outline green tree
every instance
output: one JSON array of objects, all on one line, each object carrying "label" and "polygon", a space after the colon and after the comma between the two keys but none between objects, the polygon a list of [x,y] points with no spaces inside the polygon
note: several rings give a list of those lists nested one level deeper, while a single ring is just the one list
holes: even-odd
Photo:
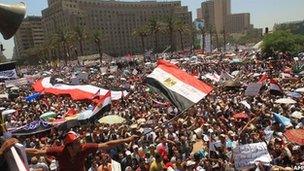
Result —
[{"label": "green tree", "polygon": [[304,50],[304,45],[303,47],[304,42],[304,38],[300,35],[295,35],[287,31],[276,31],[271,34],[266,35],[263,40],[262,46],[262,50],[264,54],[271,56],[272,56],[274,52],[289,52],[293,54],[297,54],[300,51]]},{"label": "green tree", "polygon": [[143,25],[145,26],[142,26],[138,28],[133,32],[133,36],[141,37],[139,38],[141,39],[142,53],[146,52],[145,51],[145,39],[149,34],[149,29],[147,25]]},{"label": "green tree", "polygon": [[156,53],[159,49],[158,44],[158,33],[162,31],[163,27],[161,26],[163,26],[161,22],[155,17],[154,17],[150,19],[148,23],[149,33],[154,36],[154,50]]},{"label": "green tree", "polygon": [[189,26],[190,27],[191,26],[186,25],[183,21],[179,20],[177,21],[176,22],[175,27],[177,31],[179,34],[180,39],[181,49],[184,50],[183,35],[183,33],[191,31],[190,30]]},{"label": "green tree", "polygon": [[104,36],[101,30],[95,30],[92,34],[92,38],[98,50],[98,51],[100,58],[100,62],[102,65],[102,54],[101,45],[103,40],[103,36]]},{"label": "green tree", "polygon": [[66,65],[69,57],[70,57],[69,50],[69,46],[73,41],[73,35],[69,30],[63,29],[59,29],[54,33],[53,38],[53,42],[54,40],[57,44],[58,47],[59,45],[62,49],[65,63]]},{"label": "green tree", "polygon": [[174,18],[176,17],[171,16],[167,16],[166,18],[165,16],[164,24],[164,28],[165,32],[169,34],[170,38],[170,46],[171,46],[170,50],[171,52],[176,50],[175,41],[173,40],[174,38],[174,33],[176,29],[176,24],[177,26],[178,19]]},{"label": "green tree", "polygon": [[87,34],[84,28],[80,26],[76,26],[73,31],[74,31],[74,36],[73,34],[75,41],[76,39],[79,45],[81,57],[82,56],[84,55],[84,50],[83,52],[84,45],[83,41],[87,38]]}]

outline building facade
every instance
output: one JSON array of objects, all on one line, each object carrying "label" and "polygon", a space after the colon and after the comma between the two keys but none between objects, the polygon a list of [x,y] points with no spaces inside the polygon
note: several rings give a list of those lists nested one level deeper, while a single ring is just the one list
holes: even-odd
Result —
[{"label": "building facade", "polygon": [[[146,1],[134,2],[128,2],[109,0],[111,1],[95,0],[48,0],[48,7],[42,11],[42,18],[44,29],[45,27],[44,34],[49,39],[50,36],[60,29],[72,29],[76,27],[82,27],[90,34],[99,29],[103,33],[101,51],[114,56],[119,56],[132,53],[132,54],[141,52],[142,46],[140,38],[133,35],[134,31],[138,28],[148,23],[151,18],[155,18],[162,19],[166,16],[173,16],[180,19],[185,23],[191,25],[192,19],[191,12],[189,12],[187,7],[181,5],[181,1],[167,2]],[[167,33],[159,33],[158,36],[159,47],[158,51],[162,51],[168,47],[170,43],[170,39]],[[88,36],[84,43],[84,51],[85,55],[93,54],[98,52],[96,47],[93,42]],[[148,36],[145,40],[145,49],[154,49],[153,36]],[[191,47],[191,36],[184,36],[184,47]],[[177,47],[180,48],[179,36],[174,36],[174,41]],[[79,49],[76,45],[74,49]]]},{"label": "building facade", "polygon": [[248,13],[232,14],[231,11],[231,0],[209,0],[202,3],[199,11],[203,11],[200,19],[202,19],[205,21],[205,25],[208,29],[212,28],[212,29],[216,30],[216,32],[220,34],[224,32],[229,33],[245,33],[249,29],[251,28],[250,21],[250,14]]},{"label": "building facade", "polygon": [[41,17],[35,16],[27,16],[23,21],[19,28],[14,37],[15,49],[15,53],[14,58],[18,59],[23,57],[26,56],[25,52],[27,51],[26,50],[43,44],[44,42],[44,36]]},{"label": "building facade", "polygon": [[238,14],[232,14],[227,16],[226,23],[227,32],[230,33],[246,33],[244,32],[251,30],[249,29],[253,29],[253,25],[250,24],[250,14],[248,13],[240,13]]}]

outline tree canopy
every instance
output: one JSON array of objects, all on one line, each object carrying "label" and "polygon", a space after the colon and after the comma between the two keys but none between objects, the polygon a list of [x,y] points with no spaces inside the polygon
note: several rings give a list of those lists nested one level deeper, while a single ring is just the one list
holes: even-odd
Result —
[{"label": "tree canopy", "polygon": [[296,54],[302,51],[304,51],[304,36],[302,35],[293,34],[287,31],[283,31],[279,30],[280,31],[275,31],[271,34],[266,35],[263,40],[262,49],[263,53],[269,55],[273,55],[273,53],[278,52],[288,52],[292,54]]}]

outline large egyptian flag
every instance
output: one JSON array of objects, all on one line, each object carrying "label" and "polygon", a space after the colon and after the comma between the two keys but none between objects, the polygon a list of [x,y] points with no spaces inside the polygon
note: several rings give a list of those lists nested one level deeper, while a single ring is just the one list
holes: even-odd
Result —
[{"label": "large egyptian flag", "polygon": [[184,71],[180,70],[177,66],[168,62],[164,60],[159,60],[157,68],[155,68],[153,72],[146,77],[146,83],[154,89],[158,90],[161,93],[167,98],[181,111],[189,108],[194,104],[199,102],[203,98],[210,92],[212,91],[212,87],[208,85],[194,77]]},{"label": "large egyptian flag", "polygon": [[88,119],[92,121],[93,121],[97,120],[103,116],[103,114],[111,110],[111,91],[108,91],[106,95],[104,96],[103,97],[99,102],[94,109],[92,114]]},{"label": "large egyptian flag", "polygon": [[[71,85],[58,82],[55,77],[47,77],[36,81],[33,85],[34,90],[37,92],[42,93],[48,93],[58,95],[70,95],[73,100],[89,100],[93,101],[97,103],[99,102],[99,99],[101,99],[107,94],[109,90],[99,87],[92,85]],[[125,97],[128,93],[127,91],[115,91],[111,90],[111,95],[113,100],[118,100],[122,97],[122,93]]]}]

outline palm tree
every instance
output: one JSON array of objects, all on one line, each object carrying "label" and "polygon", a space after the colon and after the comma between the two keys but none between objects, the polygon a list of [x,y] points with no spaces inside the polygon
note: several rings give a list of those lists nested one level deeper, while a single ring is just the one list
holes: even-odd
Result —
[{"label": "palm tree", "polygon": [[183,35],[184,32],[188,32],[190,31],[189,26],[185,24],[185,23],[180,20],[177,21],[175,26],[177,31],[179,34],[181,46],[181,49],[184,50]]},{"label": "palm tree", "polygon": [[79,45],[81,57],[82,56],[84,55],[83,48],[84,44],[83,43],[84,39],[88,36],[87,35],[84,28],[79,26],[78,26],[73,29],[75,30],[73,30],[75,34],[73,35],[75,36],[74,39],[77,40]]},{"label": "palm tree", "polygon": [[92,38],[98,50],[98,51],[100,58],[100,64],[102,64],[102,55],[101,44],[103,36],[103,33],[99,30],[95,30],[92,34]]},{"label": "palm tree", "polygon": [[174,35],[173,36],[176,27],[177,19],[175,17],[171,16],[168,16],[165,18],[164,25],[165,28],[164,28],[167,33],[169,33],[170,37],[171,52],[172,51],[176,50],[175,49],[175,43],[173,39]]},{"label": "palm tree", "polygon": [[153,17],[155,18],[152,18],[150,19],[148,25],[150,35],[151,33],[154,37],[154,46],[156,53],[158,50],[158,34],[162,29],[162,24],[156,19],[158,18]]},{"label": "palm tree", "polygon": [[63,50],[63,54],[65,62],[65,64],[67,64],[67,60],[69,59],[66,59],[70,56],[69,53],[68,45],[69,45],[73,38],[72,34],[70,34],[72,33],[66,30],[60,29],[58,30],[57,30],[53,36],[55,42],[57,42]]},{"label": "palm tree", "polygon": [[145,51],[145,40],[144,42],[145,36],[146,38],[149,34],[149,30],[147,26],[148,25],[144,25],[144,26],[137,28],[133,33],[134,36],[136,36],[140,37],[142,46],[142,53],[146,52]]}]

